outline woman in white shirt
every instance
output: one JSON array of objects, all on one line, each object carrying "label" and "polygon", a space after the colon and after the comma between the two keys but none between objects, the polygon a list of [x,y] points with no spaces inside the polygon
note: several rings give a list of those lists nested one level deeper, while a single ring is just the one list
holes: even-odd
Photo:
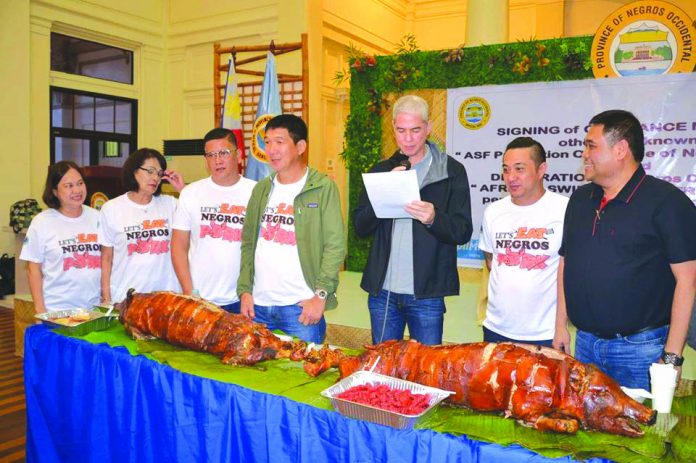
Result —
[{"label": "woman in white shirt", "polygon": [[30,289],[36,313],[79,308],[90,308],[99,301],[100,261],[100,246],[97,239],[98,211],[83,205],[87,192],[81,169],[73,161],[61,161],[49,167],[42,199],[49,208],[40,213],[32,220],[19,258],[27,262],[27,271]]},{"label": "woman in white shirt", "polygon": [[101,263],[101,299],[103,303],[118,302],[124,299],[129,288],[133,288],[138,292],[165,290],[180,291],[180,287],[172,266],[170,252],[171,226],[177,202],[174,197],[160,194],[162,179],[169,181],[178,192],[185,186],[181,176],[173,170],[168,170],[165,158],[155,149],[143,148],[131,154],[124,164],[122,180],[126,193],[105,203],[101,210],[99,241],[102,246]]}]

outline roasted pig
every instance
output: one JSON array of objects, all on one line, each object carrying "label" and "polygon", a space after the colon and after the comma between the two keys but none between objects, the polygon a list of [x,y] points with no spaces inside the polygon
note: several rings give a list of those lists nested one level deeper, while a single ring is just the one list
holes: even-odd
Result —
[{"label": "roasted pig", "polygon": [[359,370],[371,369],[375,372],[455,392],[447,400],[454,405],[465,406],[475,410],[501,413],[537,430],[574,433],[581,428],[635,437],[644,434],[638,423],[653,424],[657,413],[628,397],[616,382],[593,365],[586,365],[556,350],[537,346],[508,343],[480,343],[439,346],[426,346],[414,341],[390,341],[367,348],[360,356],[348,356],[341,351],[324,346],[321,350],[307,351],[305,342],[282,341],[262,324],[254,323],[244,316],[227,313],[218,307],[199,298],[167,292],[140,294],[129,291],[127,298],[117,306],[124,328],[135,338],[156,337],[185,347],[219,356],[223,363],[249,365],[266,359],[285,358],[305,362],[305,371],[314,376],[332,367],[338,367],[342,379]]},{"label": "roasted pig", "polygon": [[215,305],[200,298],[168,292],[136,293],[130,290],[125,300],[117,305],[120,315],[120,320],[127,332],[136,339],[157,338],[198,351],[208,352],[221,358],[224,364],[250,365],[266,359],[288,358],[295,352],[294,358],[302,359],[306,343],[299,341],[295,342],[283,341],[276,336],[262,324],[254,323],[245,316],[229,313]]},{"label": "roasted pig", "polygon": [[366,346],[367,350],[359,357],[350,357],[339,351],[322,350],[306,358],[305,371],[314,376],[331,367],[338,367],[342,379],[359,370],[371,369],[375,372],[454,392],[448,399],[449,403],[480,411],[499,412],[537,430],[574,433],[581,428],[635,437],[643,435],[643,431],[637,423],[651,424],[655,422],[656,412],[628,397],[616,382],[593,365],[582,363],[556,350],[538,346],[508,343],[478,343],[455,345],[427,346],[414,341],[389,341],[373,346]]}]

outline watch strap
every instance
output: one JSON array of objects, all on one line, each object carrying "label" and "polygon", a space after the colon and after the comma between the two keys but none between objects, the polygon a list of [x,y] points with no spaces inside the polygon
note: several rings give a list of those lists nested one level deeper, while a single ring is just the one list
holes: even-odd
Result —
[{"label": "watch strap", "polygon": [[675,353],[663,351],[661,355],[662,361],[667,364],[671,364],[677,366],[682,366],[685,358]]}]

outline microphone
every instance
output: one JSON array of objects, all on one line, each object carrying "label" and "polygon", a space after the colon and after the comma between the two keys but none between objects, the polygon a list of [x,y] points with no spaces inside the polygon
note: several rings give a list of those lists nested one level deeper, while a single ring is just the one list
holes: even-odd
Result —
[{"label": "microphone", "polygon": [[400,153],[400,158],[397,164],[397,167],[402,166],[400,167],[405,167],[405,170],[409,170],[411,168],[411,164],[409,158],[405,155],[402,153]]}]

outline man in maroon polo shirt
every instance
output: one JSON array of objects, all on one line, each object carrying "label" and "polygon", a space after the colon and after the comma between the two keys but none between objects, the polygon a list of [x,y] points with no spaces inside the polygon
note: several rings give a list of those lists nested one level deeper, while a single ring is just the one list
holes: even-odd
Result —
[{"label": "man in maroon polo shirt", "polygon": [[585,177],[592,182],[573,192],[566,211],[558,279],[559,285],[556,329],[553,346],[569,353],[570,338],[567,327],[568,318],[578,328],[574,355],[580,361],[594,363],[624,386],[649,389],[649,365],[660,360],[680,366],[696,289],[696,205],[674,185],[646,174],[641,164],[644,153],[644,136],[640,123],[632,113],[621,110],[609,110],[591,118],[583,155]]}]

